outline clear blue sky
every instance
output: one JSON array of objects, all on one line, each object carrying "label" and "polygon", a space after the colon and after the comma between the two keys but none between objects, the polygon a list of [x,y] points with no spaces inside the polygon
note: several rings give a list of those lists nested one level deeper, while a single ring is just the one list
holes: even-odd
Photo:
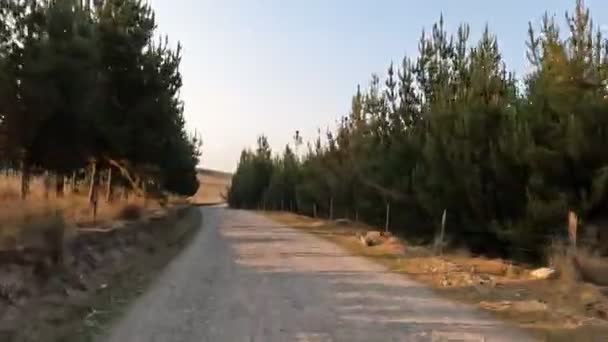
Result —
[{"label": "clear blue sky", "polygon": [[[316,137],[317,129],[332,126],[339,117],[347,112],[357,84],[367,85],[371,72],[383,72],[391,60],[400,61],[405,54],[417,55],[417,43],[423,27],[429,28],[443,12],[449,30],[454,31],[461,22],[470,22],[474,39],[487,23],[499,39],[500,46],[509,68],[521,75],[526,69],[525,44],[528,21],[539,23],[544,12],[555,13],[561,21],[566,10],[573,9],[574,0],[399,0],[196,0],[151,0],[156,12],[160,33],[168,34],[171,41],[181,41],[184,47],[182,70],[184,81],[182,96],[186,105],[186,119],[190,130],[198,129],[204,140],[203,166],[228,171],[234,170],[242,147],[254,145],[257,135],[264,133],[269,137],[272,148],[278,151],[291,141],[295,130],[300,130],[306,140]],[[601,25],[608,35],[608,0],[587,0],[596,24]]]}]

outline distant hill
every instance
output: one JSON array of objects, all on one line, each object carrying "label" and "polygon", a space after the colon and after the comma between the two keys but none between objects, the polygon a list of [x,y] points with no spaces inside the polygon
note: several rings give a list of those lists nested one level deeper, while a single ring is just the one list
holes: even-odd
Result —
[{"label": "distant hill", "polygon": [[198,168],[197,171],[197,175],[200,185],[196,194],[189,199],[192,203],[201,205],[208,204],[217,204],[226,202],[225,197],[229,188],[231,185],[232,177],[232,173],[202,168]]},{"label": "distant hill", "polygon": [[231,179],[233,175],[232,173],[221,171],[203,168],[198,168],[197,171],[198,174],[207,175],[220,178]]}]

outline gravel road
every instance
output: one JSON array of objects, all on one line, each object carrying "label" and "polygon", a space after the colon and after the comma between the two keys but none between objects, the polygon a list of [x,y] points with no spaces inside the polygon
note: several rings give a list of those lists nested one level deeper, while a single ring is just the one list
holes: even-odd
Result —
[{"label": "gravel road", "polygon": [[219,208],[203,208],[203,227],[190,246],[167,267],[150,289],[131,306],[123,318],[118,321],[105,339],[110,342],[169,341],[247,342],[414,341],[529,341],[530,337],[476,309],[438,297],[429,289],[400,275],[389,273],[384,267],[364,258],[352,255],[328,241],[281,225],[253,213]]}]

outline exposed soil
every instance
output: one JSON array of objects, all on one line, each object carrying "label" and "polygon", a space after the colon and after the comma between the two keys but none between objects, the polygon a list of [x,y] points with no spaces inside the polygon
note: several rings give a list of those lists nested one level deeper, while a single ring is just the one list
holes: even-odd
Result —
[{"label": "exposed soil", "polygon": [[513,322],[544,340],[557,341],[589,341],[604,340],[608,335],[608,300],[602,293],[603,288],[568,275],[544,280],[536,280],[530,275],[532,268],[521,265],[515,265],[508,261],[471,256],[463,251],[449,251],[438,257],[431,248],[410,245],[405,241],[393,237],[387,238],[377,246],[365,246],[359,237],[369,231],[378,230],[371,227],[350,222],[338,221],[331,222],[285,213],[264,213],[271,219],[328,239],[357,254],[365,256],[384,265],[394,272],[404,274],[410,278],[431,286],[436,292],[449,298],[475,305],[511,322]]},{"label": "exposed soil", "polygon": [[0,261],[0,341],[89,341],[104,330],[106,325],[118,314],[129,300],[141,293],[152,278],[183,247],[191,233],[201,225],[200,210],[185,205],[168,209],[149,212],[138,220],[117,222],[101,227],[82,228],[66,240],[62,260],[57,261],[43,249],[22,249],[18,251],[5,251]]}]

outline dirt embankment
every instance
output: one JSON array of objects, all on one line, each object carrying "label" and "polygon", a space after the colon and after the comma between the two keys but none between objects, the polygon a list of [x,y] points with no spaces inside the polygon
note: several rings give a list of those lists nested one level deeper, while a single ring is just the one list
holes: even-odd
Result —
[{"label": "dirt embankment", "polygon": [[[0,341],[90,341],[116,316],[129,300],[141,293],[156,272],[163,268],[172,257],[181,250],[191,234],[201,225],[200,210],[183,205],[161,210],[147,211],[140,217],[134,214],[129,220],[117,221],[100,226],[79,229],[64,239],[62,250],[21,247],[17,250],[4,251],[0,257]],[[44,243],[54,243],[43,237]]]},{"label": "dirt embankment", "polygon": [[[557,272],[548,279],[537,279],[533,273],[535,268],[525,265],[517,265],[507,260],[494,259],[472,256],[465,251],[449,251],[439,256],[432,247],[414,246],[401,239],[385,236],[379,232],[370,233],[375,228],[345,220],[327,221],[285,213],[266,213],[271,219],[296,228],[302,229],[330,240],[353,252],[370,258],[384,265],[394,272],[401,273],[432,287],[441,295],[477,306],[532,332],[542,340],[555,341],[589,341],[604,340],[608,334],[608,300],[605,289],[590,281],[588,274],[606,274],[608,262],[580,254],[577,258],[568,257],[567,253],[555,253],[554,266]],[[596,272],[588,271],[593,266]],[[605,271],[598,273],[598,267]]]}]

